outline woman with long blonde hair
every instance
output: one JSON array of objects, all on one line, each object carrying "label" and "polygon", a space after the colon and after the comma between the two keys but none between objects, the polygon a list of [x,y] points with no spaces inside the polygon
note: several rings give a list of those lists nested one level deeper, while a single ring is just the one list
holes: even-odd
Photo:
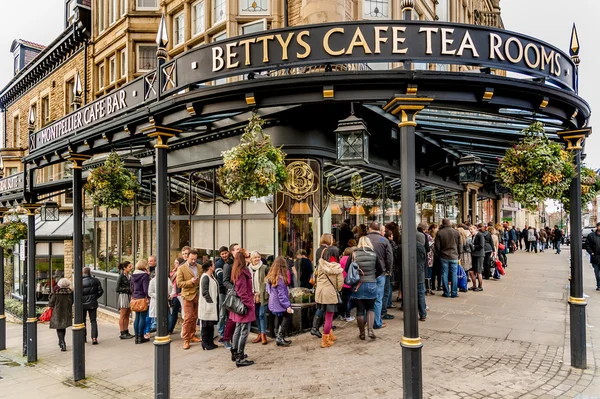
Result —
[{"label": "woman with long blonde hair", "polygon": [[377,296],[377,277],[383,274],[383,268],[377,261],[377,256],[373,248],[371,240],[366,236],[360,238],[354,254],[354,260],[358,264],[360,280],[352,289],[351,298],[357,309],[357,316],[356,318],[359,331],[359,339],[365,340],[365,311],[368,330],[368,334],[371,339],[376,339],[373,328],[375,317],[374,308],[375,300]]},{"label": "woman with long blonde hair", "polygon": [[292,342],[285,339],[287,333],[291,324],[293,311],[289,300],[288,281],[288,273],[287,262],[284,257],[280,256],[275,260],[268,273],[265,279],[266,285],[266,290],[269,295],[268,306],[271,313],[278,317],[278,328],[276,334],[276,342],[277,346],[289,346]]}]

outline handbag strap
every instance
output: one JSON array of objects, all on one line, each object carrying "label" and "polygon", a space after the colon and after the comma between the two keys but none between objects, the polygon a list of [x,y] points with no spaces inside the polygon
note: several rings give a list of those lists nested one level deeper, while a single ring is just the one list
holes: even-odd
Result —
[{"label": "handbag strap", "polygon": [[332,286],[333,287],[337,290],[335,291],[339,291],[337,284],[337,280],[336,279],[336,283],[335,287],[334,285],[327,274],[325,274],[327,279],[328,279],[330,283]]}]

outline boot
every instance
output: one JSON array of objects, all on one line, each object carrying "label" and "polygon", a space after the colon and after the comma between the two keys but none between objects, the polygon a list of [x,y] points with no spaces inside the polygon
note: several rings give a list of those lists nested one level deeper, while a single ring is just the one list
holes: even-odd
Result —
[{"label": "boot", "polygon": [[140,344],[140,335],[136,334],[135,337],[135,344]]},{"label": "boot", "polygon": [[375,339],[376,337],[374,333],[373,327],[374,323],[374,311],[368,311],[367,314],[367,319],[368,335],[371,339]]},{"label": "boot", "polygon": [[262,341],[262,335],[263,335],[262,333],[258,333],[256,339],[253,340],[252,343],[258,343]]},{"label": "boot", "polygon": [[356,318],[359,331],[359,339],[361,340],[365,340],[365,320],[364,316],[360,315],[362,316],[357,316]]},{"label": "boot", "polygon": [[333,345],[333,340],[332,342],[329,338],[329,334],[322,334],[322,337],[321,348],[327,348]]},{"label": "boot", "polygon": [[145,343],[150,341],[150,339],[145,337],[143,334],[140,334],[139,337],[139,344]]},{"label": "boot", "polygon": [[324,317],[315,315],[313,319],[313,324],[311,330],[311,335],[315,336],[319,338],[322,338],[322,334],[319,330]]},{"label": "boot", "polygon": [[338,337],[334,336],[334,330],[333,327],[329,335],[329,339],[334,342],[338,339],[336,338]]},{"label": "boot", "polygon": [[237,350],[236,350],[232,348],[231,350],[230,348],[231,356],[231,360],[234,362],[236,362],[238,355]]},{"label": "boot", "polygon": [[283,338],[282,327],[280,326],[277,332],[276,337],[276,345],[279,346],[288,346],[292,343],[289,341],[287,341]]},{"label": "boot", "polygon": [[129,333],[128,329],[126,330],[124,330],[124,331],[125,338],[123,339],[130,339],[135,337]]},{"label": "boot", "polygon": [[66,344],[64,340],[60,340],[59,343],[60,348],[62,352],[64,352],[68,349],[66,349]]},{"label": "boot", "polygon": [[245,356],[243,352],[240,352],[236,360],[236,367],[243,367],[250,366],[254,364],[254,361],[249,360],[245,359],[248,357],[246,356]]},{"label": "boot", "polygon": [[265,345],[268,343],[266,334],[264,333],[262,333],[261,336],[262,344]]}]

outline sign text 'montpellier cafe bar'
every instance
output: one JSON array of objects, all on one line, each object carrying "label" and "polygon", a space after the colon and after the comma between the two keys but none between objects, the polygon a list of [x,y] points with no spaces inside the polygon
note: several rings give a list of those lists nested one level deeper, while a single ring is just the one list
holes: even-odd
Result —
[{"label": "sign text 'montpellier cafe bar'", "polygon": [[[164,61],[166,32],[158,32],[159,68],[30,135],[29,155],[24,158],[28,171],[72,159],[76,167],[72,184],[74,213],[83,213],[94,230],[106,232],[108,222],[137,224],[136,215],[142,215],[131,252],[136,256],[146,220],[151,221],[150,235],[170,238],[150,242],[150,249],[157,243],[157,264],[165,273],[157,273],[157,289],[166,284],[167,267],[182,245],[196,247],[213,257],[218,247],[234,242],[272,256],[317,248],[320,234],[330,232],[340,239],[340,230],[374,220],[384,223],[395,221],[402,225],[403,264],[415,265],[415,221],[433,222],[442,217],[476,221],[477,201],[487,198],[498,200],[493,175],[497,160],[520,135],[520,130],[543,115],[549,139],[559,140],[558,132],[585,130],[591,112],[588,104],[577,95],[577,49],[568,54],[551,45],[525,35],[481,26],[405,20],[401,21],[360,21],[297,26],[230,38],[195,48],[169,61]],[[302,172],[304,186],[275,193],[271,197],[233,203],[224,199],[216,178],[216,168],[222,164],[221,152],[231,148],[254,111],[266,121],[264,128],[277,145],[283,145],[291,165]],[[81,207],[81,161],[114,150],[129,150],[141,160],[141,190],[131,212],[116,216],[84,213]],[[421,339],[417,330],[416,271],[412,266],[402,268],[405,299],[402,350],[405,397],[421,397]],[[351,111],[361,122],[369,157],[359,165],[343,162],[335,132]],[[163,298],[157,300],[159,327],[156,344],[156,394],[168,398],[169,352],[170,340],[162,325],[167,305]],[[486,178],[470,189],[459,181],[457,161],[468,154],[481,158]],[[441,70],[414,70],[412,64],[437,64],[466,67]],[[572,311],[585,328],[584,307],[574,299]],[[97,253],[110,251],[108,242],[101,250],[89,249],[93,268],[99,265]],[[81,248],[82,234],[74,234],[74,249]],[[74,232],[81,231],[82,218],[74,217]],[[34,199],[41,187],[25,185]],[[76,353],[84,351],[82,341],[73,347]],[[75,380],[86,374],[79,364]],[[575,290],[570,295],[576,299],[584,296]],[[508,77],[491,69],[515,73]],[[124,233],[131,225],[118,225]],[[108,268],[102,278],[112,278]],[[571,335],[581,338],[580,329]]]}]

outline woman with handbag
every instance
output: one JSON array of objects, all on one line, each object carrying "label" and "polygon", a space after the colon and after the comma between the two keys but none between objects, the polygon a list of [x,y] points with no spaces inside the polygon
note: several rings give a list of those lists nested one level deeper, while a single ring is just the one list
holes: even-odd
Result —
[{"label": "woman with handbag", "polygon": [[377,256],[374,250],[370,238],[366,237],[361,237],[354,253],[355,260],[359,267],[360,282],[352,289],[351,296],[352,301],[357,307],[357,316],[356,318],[359,331],[359,339],[365,340],[365,311],[368,330],[368,334],[371,339],[376,339],[373,328],[375,318],[374,305],[377,295],[377,276],[383,274],[383,269],[377,260]]},{"label": "woman with handbag", "polygon": [[278,317],[278,328],[276,334],[276,342],[277,346],[287,346],[291,345],[291,341],[286,340],[285,337],[288,331],[292,321],[292,316],[293,312],[289,298],[288,284],[289,286],[287,264],[286,259],[280,256],[276,258],[267,275],[265,280],[266,286],[266,290],[268,294],[268,307],[271,312]]},{"label": "woman with handbag", "polygon": [[267,323],[266,316],[266,312],[268,305],[268,296],[266,292],[266,286],[265,279],[267,272],[267,266],[262,262],[260,253],[256,251],[252,251],[250,255],[250,263],[249,267],[252,277],[252,284],[255,306],[258,334],[256,339],[251,342],[256,343],[262,342],[263,346],[267,344],[266,327]]},{"label": "woman with handbag", "polygon": [[[329,258],[328,260],[337,262],[339,258],[339,249],[334,246],[334,242],[332,234],[328,233],[323,233],[320,239],[320,246],[315,253],[315,269],[309,282],[316,288],[317,280],[316,276],[317,274],[320,259],[323,258],[323,254],[325,250],[329,250]],[[319,331],[325,315],[325,311],[318,306],[314,316],[311,331],[311,335],[312,335],[318,338],[322,338],[321,332]]]},{"label": "woman with handbag", "polygon": [[144,335],[146,325],[146,318],[148,311],[148,299],[149,273],[146,260],[142,259],[136,263],[136,268],[131,278],[131,287],[132,297],[130,305],[131,310],[135,312],[134,328],[135,342],[137,344],[148,342],[149,338]]},{"label": "woman with handbag", "polygon": [[219,316],[219,294],[218,283],[214,275],[215,266],[212,261],[207,261],[202,264],[202,275],[200,279],[200,292],[198,312],[198,317],[201,321],[202,346],[203,350],[211,350],[219,347],[214,344],[214,327],[217,323]]},{"label": "woman with handbag", "polygon": [[66,336],[66,328],[72,326],[72,316],[73,292],[70,287],[70,280],[63,278],[58,281],[57,288],[50,296],[49,299],[48,307],[53,309],[49,327],[56,330],[61,351],[66,351],[65,334]]},{"label": "woman with handbag", "polygon": [[232,349],[231,347],[232,360],[236,360],[236,367],[243,367],[252,365],[254,362],[246,359],[245,353],[245,348],[250,329],[251,322],[256,321],[254,296],[252,282],[252,277],[248,267],[246,265],[250,257],[244,249],[240,249],[235,256],[231,274],[231,280],[234,285],[235,292],[243,304],[246,308],[246,312],[242,314],[231,312],[229,316],[232,321],[236,323],[234,333],[232,339]]},{"label": "woman with handbag", "polygon": [[119,294],[118,297],[117,307],[119,308],[119,315],[120,339],[132,339],[134,336],[130,334],[128,330],[131,313],[130,305],[131,297],[131,287],[130,276],[133,269],[133,263],[126,261],[118,265],[119,275],[116,285],[116,292]]},{"label": "woman with handbag", "polygon": [[343,275],[343,270],[337,260],[337,256],[339,256],[339,252],[336,247],[330,247],[323,250],[316,273],[316,285],[315,300],[318,305],[318,311],[325,312],[325,322],[322,336],[321,347],[326,348],[332,346],[334,342],[337,338],[333,335],[332,328],[334,314],[337,310],[340,303],[342,302],[340,292],[343,287],[344,282]]}]

